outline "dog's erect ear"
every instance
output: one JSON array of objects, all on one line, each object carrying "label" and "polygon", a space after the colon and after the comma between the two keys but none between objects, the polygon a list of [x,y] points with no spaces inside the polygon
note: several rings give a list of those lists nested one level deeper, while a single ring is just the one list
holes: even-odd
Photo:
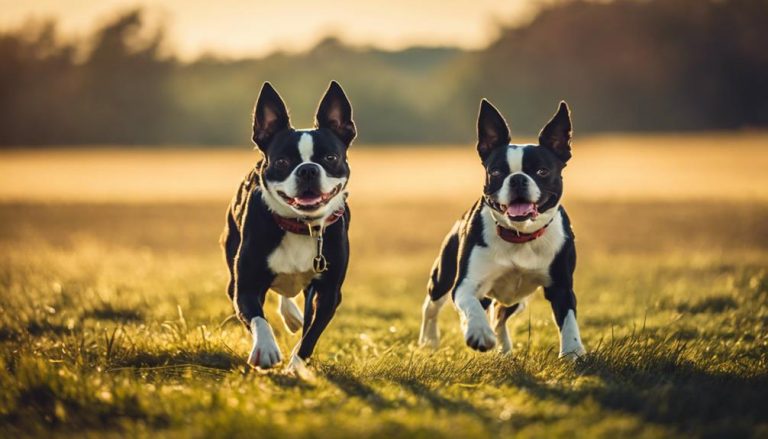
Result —
[{"label": "dog's erect ear", "polygon": [[499,147],[508,145],[510,141],[509,129],[505,120],[496,108],[487,99],[482,99],[478,116],[477,129],[478,138],[477,149],[480,156],[483,161],[493,149]]},{"label": "dog's erect ear", "polygon": [[569,108],[565,101],[561,101],[557,112],[553,117],[541,131],[539,135],[539,144],[544,147],[551,149],[555,154],[559,158],[565,163],[571,158],[571,149],[572,127]]},{"label": "dog's erect ear", "polygon": [[289,115],[286,107],[281,97],[269,82],[265,82],[261,90],[254,109],[253,134],[252,139],[262,151],[266,151],[275,134],[290,127]]},{"label": "dog's erect ear", "polygon": [[356,128],[352,116],[352,107],[341,86],[335,81],[331,81],[329,86],[318,107],[315,119],[315,124],[316,128],[327,128],[334,132],[339,139],[348,147],[352,141],[356,136]]}]

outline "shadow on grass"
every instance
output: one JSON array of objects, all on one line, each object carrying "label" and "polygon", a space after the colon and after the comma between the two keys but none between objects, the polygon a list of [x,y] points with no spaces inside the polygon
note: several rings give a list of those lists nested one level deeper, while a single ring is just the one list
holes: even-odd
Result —
[{"label": "shadow on grass", "polygon": [[62,432],[81,434],[83,429],[111,429],[120,428],[124,420],[140,421],[144,424],[153,428],[167,428],[170,424],[170,417],[161,413],[156,413],[146,408],[135,394],[121,392],[108,401],[92,398],[84,400],[75,392],[62,392],[60,383],[48,382],[26,385],[14,396],[14,400],[0,416],[0,425],[13,426],[23,430],[39,432],[41,426],[57,429]]},{"label": "shadow on grass", "polygon": [[8,326],[0,327],[0,341],[18,341],[26,336],[37,337],[47,335],[66,335],[74,332],[70,328],[62,324],[44,321],[33,320],[24,324],[20,327],[12,327]]},{"label": "shadow on grass", "polygon": [[218,375],[242,368],[245,364],[241,358],[227,351],[219,350],[207,350],[198,352],[180,351],[132,352],[120,355],[110,361],[110,371],[131,370],[138,372],[150,372],[172,375],[177,375],[186,370],[193,370],[212,375]]},{"label": "shadow on grass", "polygon": [[131,308],[124,308],[116,307],[110,303],[106,302],[96,307],[84,311],[81,316],[83,318],[90,318],[102,320],[109,320],[121,322],[137,322],[143,320],[143,315],[139,310]]},{"label": "shadow on grass", "polygon": [[[275,385],[284,389],[291,388],[298,388],[304,390],[309,390],[313,388],[313,385],[296,376],[290,375],[286,375],[285,373],[281,373],[279,369],[273,370],[270,369],[267,373],[261,373]],[[246,370],[250,373],[256,373],[250,367]]]},{"label": "shadow on grass", "polygon": [[723,373],[712,373],[701,369],[689,362],[673,362],[661,360],[656,364],[648,364],[635,367],[624,365],[617,366],[601,357],[588,359],[580,368],[582,373],[599,377],[605,383],[603,387],[582,392],[582,396],[592,398],[606,408],[635,414],[650,422],[670,425],[682,431],[696,432],[708,437],[726,436],[731,437],[750,437],[755,424],[761,421],[765,422],[765,415],[768,411],[768,377],[764,374],[752,377],[744,377]]},{"label": "shadow on grass", "polygon": [[684,347],[670,350],[651,348],[646,352],[633,356],[621,349],[614,351],[610,347],[579,360],[575,365],[577,375],[599,378],[600,383],[596,385],[589,384],[571,388],[546,383],[522,371],[510,375],[506,381],[518,387],[524,388],[539,399],[554,399],[575,407],[592,400],[606,410],[625,413],[639,417],[645,421],[670,427],[690,437],[723,437],[736,438],[753,436],[755,426],[762,422],[766,426],[765,415],[768,411],[768,375],[763,371],[750,376],[741,376],[731,373],[708,371],[681,357]]},{"label": "shadow on grass", "polygon": [[677,305],[676,310],[681,313],[689,313],[694,314],[707,313],[718,314],[729,310],[738,308],[738,304],[733,297],[727,296],[714,296],[705,298],[693,303],[682,303]]},{"label": "shadow on grass", "polygon": [[332,383],[348,396],[363,399],[371,405],[375,409],[379,410],[393,408],[394,404],[381,396],[378,392],[368,385],[356,378],[350,373],[332,364],[328,364],[323,366],[323,373],[326,379]]},{"label": "shadow on grass", "polygon": [[434,390],[417,380],[405,379],[396,381],[404,388],[407,389],[416,396],[425,400],[431,405],[434,410],[473,416],[481,420],[487,425],[490,425],[497,420],[467,401],[461,400],[456,400],[444,397]]}]

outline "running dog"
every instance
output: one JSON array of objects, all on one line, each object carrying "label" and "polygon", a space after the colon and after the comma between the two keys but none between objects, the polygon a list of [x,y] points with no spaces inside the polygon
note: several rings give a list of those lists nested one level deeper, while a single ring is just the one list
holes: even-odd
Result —
[{"label": "running dog", "polygon": [[440,254],[434,263],[423,308],[420,344],[435,348],[439,345],[438,312],[451,297],[459,313],[466,344],[471,348],[482,352],[490,350],[499,343],[501,353],[509,352],[513,347],[505,324],[508,318],[524,309],[529,298],[539,287],[543,287],[545,296],[551,304],[560,333],[560,356],[575,358],[585,353],[576,319],[576,299],[573,287],[576,253],[573,234],[568,216],[560,203],[563,190],[562,172],[571,156],[572,125],[568,106],[564,101],[550,122],[541,130],[537,145],[510,144],[509,129],[503,117],[490,102],[482,99],[478,119],[478,138],[477,149],[486,175],[483,194],[453,227],[443,242]]},{"label": "running dog", "polygon": [[[281,97],[269,83],[264,84],[255,106],[253,125],[253,140],[263,155],[262,159],[241,183],[229,207],[222,242],[230,276],[228,292],[238,317],[251,331],[253,346],[247,361],[251,366],[265,369],[273,367],[282,360],[282,354],[276,342],[270,323],[266,320],[263,308],[268,289],[280,294],[280,312],[286,326],[292,333],[302,329],[302,337],[290,357],[288,369],[302,373],[322,333],[328,325],[341,301],[341,288],[345,278],[349,257],[348,233],[350,214],[346,201],[346,189],[350,174],[346,152],[356,135],[356,128],[352,118],[352,108],[341,86],[333,80],[317,108],[315,128],[302,130],[292,128],[287,109]],[[303,314],[293,300],[302,291],[305,302]]]}]

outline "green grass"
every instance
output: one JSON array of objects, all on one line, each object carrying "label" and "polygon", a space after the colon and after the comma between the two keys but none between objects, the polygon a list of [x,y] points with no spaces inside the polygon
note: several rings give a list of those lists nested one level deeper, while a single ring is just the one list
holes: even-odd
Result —
[{"label": "green grass", "polygon": [[[768,208],[732,202],[725,213],[713,212],[709,203],[581,202],[569,204],[579,240],[580,259],[576,282],[580,323],[589,355],[574,363],[557,359],[557,335],[548,304],[539,293],[527,311],[511,320],[514,352],[507,356],[471,353],[463,344],[455,311],[447,307],[441,317],[442,349],[430,354],[415,347],[427,272],[444,232],[463,205],[441,206],[446,215],[434,215],[435,207],[426,203],[383,207],[400,213],[400,222],[378,214],[381,205],[356,204],[352,227],[353,259],[341,309],[320,342],[312,363],[318,378],[313,384],[281,373],[253,371],[244,362],[251,342],[243,326],[228,318],[233,312],[224,292],[226,269],[216,244],[224,206],[205,204],[171,205],[0,205],[0,436],[124,436],[219,437],[487,437],[511,435],[526,437],[768,437],[768,238],[760,225],[768,221]],[[282,327],[271,296],[267,309],[284,354],[298,341]]]}]

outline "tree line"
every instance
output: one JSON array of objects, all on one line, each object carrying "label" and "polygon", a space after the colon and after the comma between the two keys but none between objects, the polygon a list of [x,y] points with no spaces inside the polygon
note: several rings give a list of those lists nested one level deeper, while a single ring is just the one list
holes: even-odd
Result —
[{"label": "tree line", "polygon": [[553,113],[559,100],[566,99],[574,111],[575,128],[580,132],[717,130],[767,127],[768,119],[768,0],[619,0],[607,3],[576,0],[556,2],[544,8],[528,23],[502,28],[498,39],[482,50],[418,47],[395,51],[349,46],[330,36],[303,54],[275,53],[261,58],[232,60],[203,57],[192,62],[181,62],[168,52],[162,30],[148,31],[141,10],[128,11],[80,41],[63,41],[54,22],[30,25],[0,35],[0,145],[135,144],[224,145],[249,143],[252,104],[263,80],[271,81],[287,101],[297,125],[310,125],[314,107],[330,79],[338,79],[352,99],[362,144],[470,142],[474,135],[474,121],[481,96],[496,103],[509,120],[513,133],[529,136]]}]

